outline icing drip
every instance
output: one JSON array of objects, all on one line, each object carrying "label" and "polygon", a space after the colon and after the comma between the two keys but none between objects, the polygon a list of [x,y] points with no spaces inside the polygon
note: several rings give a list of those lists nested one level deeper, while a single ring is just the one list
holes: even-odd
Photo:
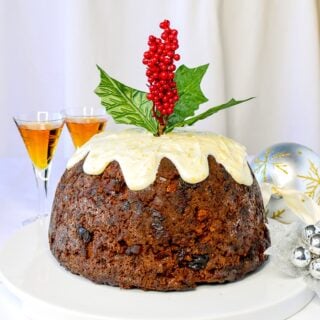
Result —
[{"label": "icing drip", "polygon": [[93,175],[98,175],[102,173],[109,163],[115,160],[119,163],[127,185],[132,190],[140,190],[145,188],[154,182],[161,159],[168,158],[176,167],[182,179],[187,182],[192,184],[200,182],[207,178],[209,174],[208,162],[207,157],[210,155],[214,156],[217,162],[224,166],[227,172],[232,176],[234,180],[240,184],[251,185],[253,180],[249,167],[246,160],[246,152],[245,147],[230,139],[221,135],[217,135],[212,133],[180,131],[163,135],[159,137],[155,137],[150,133],[138,130],[126,130],[118,133],[106,132],[98,134],[76,151],[72,158],[68,161],[67,168],[69,169],[82,159],[86,157],[83,167],[85,173]]}]

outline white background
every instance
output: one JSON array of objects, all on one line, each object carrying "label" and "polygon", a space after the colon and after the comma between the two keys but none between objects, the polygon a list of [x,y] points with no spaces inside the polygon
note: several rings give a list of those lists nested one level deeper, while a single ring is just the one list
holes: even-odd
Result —
[{"label": "white background", "polygon": [[[203,90],[210,100],[202,108],[216,105],[233,97],[239,99],[255,96],[256,100],[221,113],[198,124],[196,129],[216,131],[234,138],[247,146],[250,154],[255,153],[276,142],[293,141],[305,144],[320,153],[320,94],[319,1],[315,0],[107,0],[0,0],[0,156],[13,155],[26,156],[24,148],[10,117],[14,114],[33,109],[60,110],[67,106],[99,105],[99,101],[93,92],[99,81],[95,64],[99,64],[113,76],[129,85],[146,90],[145,69],[141,62],[149,33],[159,34],[158,23],[167,17],[179,31],[181,62],[189,66],[211,63],[203,83]],[[58,151],[68,156],[71,152],[69,138],[65,131]],[[108,129],[115,129],[110,121]]]},{"label": "white background", "polygon": [[[0,0],[0,158],[6,158],[0,162],[0,198],[2,205],[0,213],[0,237],[2,242],[19,227],[22,219],[31,215],[36,204],[36,192],[30,163],[12,119],[12,115],[34,109],[60,110],[68,106],[99,105],[99,101],[93,92],[99,81],[95,65],[99,64],[113,76],[126,84],[145,90],[145,69],[141,62],[149,34],[159,34],[158,23],[165,18],[170,19],[173,26],[179,30],[181,62],[190,66],[211,63],[201,87],[210,101],[202,109],[218,104],[233,97],[239,99],[256,96],[254,101],[220,113],[198,124],[197,129],[214,131],[233,137],[248,147],[248,153],[253,154],[276,142],[293,141],[307,145],[320,153],[320,3],[316,0],[54,0]],[[51,182],[51,196],[58,179],[64,169],[65,159],[73,151],[68,134],[65,129],[53,165],[53,176]],[[22,319],[19,303],[0,285],[0,318],[9,319],[9,308],[12,319]],[[319,298],[295,319],[314,319],[320,307]],[[107,128],[116,129],[111,120]]]}]

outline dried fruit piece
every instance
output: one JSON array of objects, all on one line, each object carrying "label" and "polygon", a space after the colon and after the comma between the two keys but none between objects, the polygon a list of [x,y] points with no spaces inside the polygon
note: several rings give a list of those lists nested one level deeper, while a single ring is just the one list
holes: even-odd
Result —
[{"label": "dried fruit piece", "polygon": [[205,268],[209,260],[209,256],[206,254],[202,255],[192,255],[192,261],[191,261],[186,265],[190,268],[194,270],[198,270],[203,269]]},{"label": "dried fruit piece", "polygon": [[91,232],[90,232],[85,228],[81,226],[80,226],[77,231],[78,231],[78,234],[81,239],[84,243],[88,243],[92,240],[92,236]]},{"label": "dried fruit piece", "polygon": [[125,254],[130,256],[131,255],[138,255],[141,251],[142,247],[141,249],[141,245],[137,244],[130,246],[126,249]]}]

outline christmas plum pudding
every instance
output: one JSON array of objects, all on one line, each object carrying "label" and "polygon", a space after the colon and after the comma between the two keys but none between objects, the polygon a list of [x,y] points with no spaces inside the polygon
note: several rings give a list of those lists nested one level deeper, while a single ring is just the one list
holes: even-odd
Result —
[{"label": "christmas plum pudding", "polygon": [[[96,91],[107,110],[117,122],[137,125],[145,129],[133,129],[115,133],[101,133],[80,148],[69,161],[67,169],[58,185],[53,206],[49,232],[50,249],[62,266],[97,283],[123,287],[162,291],[190,289],[204,283],[222,283],[236,280],[257,269],[266,259],[264,252],[269,245],[269,235],[266,227],[261,193],[246,161],[245,148],[229,138],[211,133],[172,131],[176,127],[190,125],[220,110],[244,102],[232,99],[226,104],[211,108],[195,117],[194,112],[206,99],[200,89],[200,82],[207,66],[190,69],[182,65],[171,77],[172,63],[177,56],[174,51],[177,46],[175,40],[165,56],[170,61],[165,72],[168,76],[149,74],[150,93],[146,93],[129,87],[112,78],[100,68],[101,81]],[[169,28],[169,22],[165,20],[160,26],[166,33],[164,38],[149,38],[150,49],[143,59],[149,70],[162,67],[159,53],[155,59],[154,51],[167,41],[176,39],[177,32]]]},{"label": "christmas plum pudding", "polygon": [[50,226],[50,243],[52,252],[62,265],[74,273],[82,275],[95,282],[120,286],[125,288],[136,287],[155,290],[178,290],[195,287],[198,283],[209,283],[231,281],[241,278],[261,265],[265,259],[264,252],[269,244],[268,232],[265,225],[263,205],[259,189],[246,162],[244,149],[232,140],[211,134],[179,133],[155,137],[147,133],[132,131],[116,134],[99,134],[71,158],[68,169],[63,176],[57,189]]}]

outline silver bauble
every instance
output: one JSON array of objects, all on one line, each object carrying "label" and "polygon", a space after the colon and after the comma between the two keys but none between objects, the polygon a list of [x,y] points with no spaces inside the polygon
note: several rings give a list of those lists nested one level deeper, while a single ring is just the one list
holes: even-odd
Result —
[{"label": "silver bauble", "polygon": [[314,225],[308,225],[303,229],[302,234],[302,238],[305,243],[309,244],[310,240],[310,239],[313,235],[318,234],[320,233],[320,228],[318,226]]},{"label": "silver bauble", "polygon": [[320,234],[315,234],[313,235],[312,235],[309,241],[310,246],[309,247],[310,252],[316,255],[320,255]]},{"label": "silver bauble", "polygon": [[302,268],[307,267],[311,261],[311,254],[309,250],[301,246],[299,247],[298,247],[293,250],[290,258],[292,263],[297,267]]},{"label": "silver bauble", "polygon": [[314,260],[310,263],[309,270],[309,271],[312,277],[313,277],[320,280],[320,260],[319,258]]},{"label": "silver bauble", "polygon": [[[257,180],[260,185],[265,182],[270,183],[280,188],[291,189],[302,192],[320,204],[320,183],[319,179],[320,173],[320,156],[305,146],[294,143],[278,143],[264,150],[251,160],[250,165],[254,173]],[[266,208],[269,216],[283,222],[289,223],[298,219],[286,205],[283,199],[277,195],[273,195],[270,200]]]}]

